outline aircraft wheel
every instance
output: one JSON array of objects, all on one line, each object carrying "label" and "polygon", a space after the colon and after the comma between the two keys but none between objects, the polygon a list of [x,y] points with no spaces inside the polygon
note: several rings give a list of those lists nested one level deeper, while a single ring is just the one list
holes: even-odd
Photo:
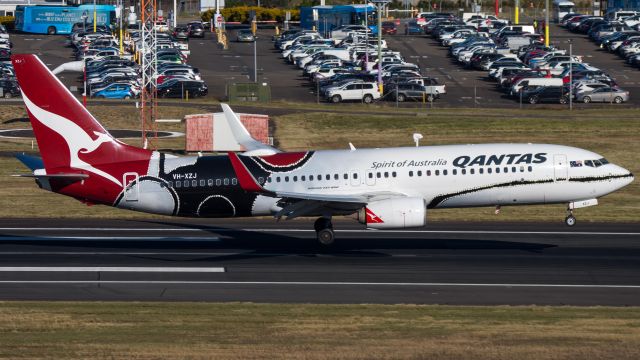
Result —
[{"label": "aircraft wheel", "polygon": [[330,228],[326,228],[321,230],[317,233],[317,238],[319,242],[323,245],[328,246],[333,244],[335,239],[334,230]]},{"label": "aircraft wheel", "polygon": [[576,223],[576,218],[572,215],[570,215],[565,218],[565,224],[570,227],[574,226]]}]

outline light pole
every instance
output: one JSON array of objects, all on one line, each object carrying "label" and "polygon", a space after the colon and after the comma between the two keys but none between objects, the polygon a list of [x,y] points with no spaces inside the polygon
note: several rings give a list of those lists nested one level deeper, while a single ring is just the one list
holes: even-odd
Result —
[{"label": "light pole", "polygon": [[390,0],[372,0],[373,3],[377,5],[378,17],[377,27],[378,43],[378,85],[380,94],[384,93],[383,92],[382,73],[381,75],[382,51],[381,47],[382,41],[382,33],[381,29],[382,23],[382,13],[384,6],[390,2]]},{"label": "light pole", "polygon": [[257,76],[258,72],[257,65],[257,39],[254,34],[254,37],[254,78],[254,82],[258,82]]},{"label": "light pole", "polygon": [[569,104],[570,112],[572,109],[572,103],[573,105],[572,97],[573,93],[572,92],[573,81],[572,80],[573,65],[572,50],[572,39],[568,40],[569,44],[570,67],[569,78],[569,85],[570,83],[569,92]]}]

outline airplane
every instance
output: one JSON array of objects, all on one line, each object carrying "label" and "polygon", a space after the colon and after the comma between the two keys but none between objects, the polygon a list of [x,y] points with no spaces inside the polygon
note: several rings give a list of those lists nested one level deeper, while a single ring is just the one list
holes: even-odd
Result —
[{"label": "airplane", "polygon": [[33,172],[26,177],[34,178],[40,188],[75,198],[87,204],[101,204],[119,208],[170,216],[211,218],[272,215],[276,218],[318,217],[314,224],[318,241],[325,245],[333,244],[335,236],[331,219],[335,216],[351,215],[371,229],[398,229],[426,226],[427,212],[434,209],[491,206],[521,205],[567,203],[566,225],[576,225],[573,210],[598,204],[598,199],[631,183],[635,178],[630,171],[609,162],[602,156],[590,151],[568,146],[548,144],[493,144],[426,146],[368,149],[331,150],[284,152],[253,139],[227,104],[221,106],[236,140],[247,151],[208,156],[178,156],[128,145],[113,137],[79,102],[36,55],[12,55],[12,61],[42,158],[26,156],[19,157]]}]

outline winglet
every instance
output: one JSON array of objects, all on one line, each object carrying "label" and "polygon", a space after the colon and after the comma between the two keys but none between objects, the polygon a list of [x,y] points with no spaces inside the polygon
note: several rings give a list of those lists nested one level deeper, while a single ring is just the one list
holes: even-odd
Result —
[{"label": "winglet", "polygon": [[258,155],[262,156],[267,155],[272,155],[281,151],[271,146],[265,144],[253,138],[241,122],[239,118],[228,105],[223,103],[221,106],[225,116],[226,120],[237,143],[244,147],[247,150],[245,154]]},{"label": "winglet", "polygon": [[255,178],[249,171],[244,164],[239,158],[237,154],[233,152],[228,152],[228,155],[235,173],[238,179],[240,185],[242,189],[248,192],[254,192],[267,193],[271,194],[271,192],[263,188]]}]

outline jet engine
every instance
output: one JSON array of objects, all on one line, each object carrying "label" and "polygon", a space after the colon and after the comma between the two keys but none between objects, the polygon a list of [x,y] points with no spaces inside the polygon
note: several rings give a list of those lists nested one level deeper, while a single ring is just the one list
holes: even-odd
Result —
[{"label": "jet engine", "polygon": [[370,228],[381,229],[386,229],[416,227],[420,227],[426,225],[426,204],[423,198],[417,197],[411,197],[407,198],[397,198],[371,202],[357,212],[356,217],[359,222],[366,225]]}]

